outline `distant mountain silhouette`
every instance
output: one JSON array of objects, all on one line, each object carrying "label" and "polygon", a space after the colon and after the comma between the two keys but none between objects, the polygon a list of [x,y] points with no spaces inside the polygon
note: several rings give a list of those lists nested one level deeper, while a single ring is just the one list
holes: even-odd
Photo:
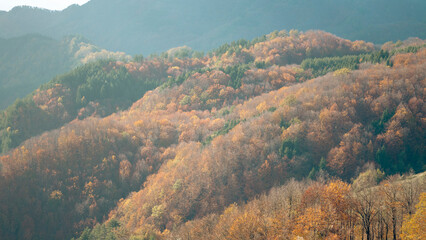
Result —
[{"label": "distant mountain silhouette", "polygon": [[25,7],[17,7],[8,12],[0,12],[0,37],[6,38],[19,36],[30,33],[37,33],[57,38],[70,34],[80,34],[90,39],[97,45],[110,50],[118,50],[133,54],[141,53],[146,54],[161,52],[173,47],[185,45],[197,50],[207,50],[226,42],[243,38],[249,38],[268,33],[276,29],[321,29],[352,40],[359,39],[379,43],[412,37],[426,38],[426,0],[303,0],[235,0],[231,1],[219,0],[156,0],[92,0],[83,6],[73,5],[61,12]]},{"label": "distant mountain silhouette", "polygon": [[39,35],[27,35],[22,37],[7,39],[0,39],[0,110],[13,103],[15,99],[26,95],[42,84],[46,82],[56,75],[69,70],[74,63],[72,57],[61,42],[57,40]]},{"label": "distant mountain silhouette", "polygon": [[102,58],[122,58],[126,57],[124,53],[113,53],[96,47],[87,40],[80,36],[68,36],[58,40],[37,34],[30,34],[24,36],[7,39],[0,38],[0,110],[5,108],[14,102],[16,98],[22,98],[36,89],[42,84],[47,82],[57,75],[68,71],[78,65]]}]

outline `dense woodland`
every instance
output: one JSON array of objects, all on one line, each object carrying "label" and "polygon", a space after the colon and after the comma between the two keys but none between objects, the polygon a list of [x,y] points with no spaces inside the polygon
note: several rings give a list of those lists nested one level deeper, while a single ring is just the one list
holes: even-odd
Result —
[{"label": "dense woodland", "polygon": [[425,41],[417,39],[385,44],[380,48],[362,41],[349,41],[321,31],[300,32],[293,30],[274,32],[250,41],[242,40],[223,45],[205,55],[184,47],[149,57],[136,56],[130,61],[104,60],[87,64],[54,79],[24,99],[16,102],[3,112],[0,123],[2,154],[0,158],[0,239],[172,239],[293,239],[299,237],[306,239],[420,239],[424,236],[425,176],[425,106],[426,54]]}]

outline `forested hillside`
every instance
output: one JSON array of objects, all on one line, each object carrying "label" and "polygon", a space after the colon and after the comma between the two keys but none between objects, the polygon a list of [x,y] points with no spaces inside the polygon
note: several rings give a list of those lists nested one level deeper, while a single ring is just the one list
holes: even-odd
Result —
[{"label": "forested hillside", "polygon": [[0,111],[13,103],[17,98],[21,98],[27,95],[57,75],[68,71],[77,66],[97,59],[106,58],[126,58],[125,53],[115,53],[106,51],[95,46],[83,38],[78,36],[73,36],[65,37],[61,41],[39,35],[33,34],[20,37],[5,39],[0,39]]},{"label": "forested hillside", "polygon": [[[270,35],[255,39],[251,42],[245,40],[223,45],[214,52],[210,53],[211,57],[203,57],[203,53],[195,52],[187,48],[176,48],[157,56],[145,60],[141,55],[137,55],[133,61],[127,62],[111,60],[103,60],[85,65],[54,79],[23,99],[18,100],[0,115],[0,145],[3,152],[15,147],[23,141],[44,131],[54,129],[76,118],[82,119],[90,115],[106,116],[120,109],[124,109],[143,96],[145,92],[163,84],[163,88],[177,83],[181,83],[192,75],[205,72],[212,67],[231,77],[222,84],[229,86],[228,90],[241,88],[241,79],[245,71],[249,69],[249,64],[258,65],[262,68],[277,63],[281,64],[300,63],[306,56],[331,56],[372,51],[372,45],[361,42],[350,42],[322,32],[310,32],[300,35],[294,30],[291,37],[285,32],[275,32]],[[83,55],[82,61],[87,61],[98,56],[96,52],[91,54],[90,47],[78,46],[77,56]],[[303,78],[303,71],[291,68],[280,70],[295,75],[289,80],[294,82],[298,78]],[[204,103],[210,106],[221,107],[215,98],[209,101],[203,99]],[[267,90],[284,86],[282,80],[277,80]],[[280,51],[270,56],[269,51],[275,51],[274,43],[281,45]],[[259,94],[264,90],[258,90],[248,95]],[[276,38],[280,34],[287,37]],[[227,100],[222,96],[220,101]],[[293,44],[284,48],[285,44]],[[218,91],[220,87],[212,91]],[[190,58],[193,55],[197,57]]]},{"label": "forested hillside", "polygon": [[[279,187],[272,188],[269,192],[241,205],[235,203],[228,206],[224,211],[217,214],[210,214],[202,218],[187,222],[167,235],[168,239],[290,239],[297,236],[306,239],[362,239],[363,233],[366,239],[384,239],[388,238],[397,239],[415,239],[420,236],[424,236],[424,209],[426,202],[425,186],[426,180],[425,174],[400,176],[396,175],[383,179],[383,174],[373,169],[368,169],[355,179],[351,185],[339,180],[320,177],[314,181],[305,181],[299,182],[292,180]],[[87,230],[82,236],[81,240],[86,236],[97,237],[101,236],[102,227],[108,232],[114,233],[119,237],[120,226],[114,218],[107,226],[97,226],[89,235]],[[420,197],[420,203],[416,204],[411,200]],[[412,216],[405,219],[404,216]],[[423,231],[423,235],[418,233]]]},{"label": "forested hillside", "polygon": [[418,39],[388,43],[376,49],[372,43],[346,40],[321,31],[300,32],[293,30],[273,32],[250,41],[242,40],[223,45],[205,55],[183,47],[146,58],[137,56],[130,61],[100,61],[87,64],[54,79],[26,98],[9,107],[1,116],[1,138],[4,153],[0,157],[0,239],[198,239],[292,239],[297,237],[333,239],[396,236],[410,236],[414,234],[424,203],[424,174],[399,176],[408,172],[420,173],[425,171],[425,116],[424,93],[426,74],[426,42]]},{"label": "forested hillside", "polygon": [[168,0],[92,0],[82,6],[74,5],[61,12],[18,7],[8,12],[0,12],[0,37],[7,38],[19,36],[30,33],[38,33],[58,39],[69,34],[80,34],[90,39],[97,45],[110,50],[136,54],[142,53],[146,55],[156,52],[162,52],[173,47],[186,45],[197,50],[205,51],[224,43],[242,38],[250,39],[270,32],[276,29],[298,29],[302,30],[317,29],[327,31],[352,40],[362,39],[376,43],[381,43],[415,37],[426,38],[426,17],[424,13],[426,2],[422,0],[277,0],[235,0],[231,1],[221,0],[186,0],[182,1]]}]

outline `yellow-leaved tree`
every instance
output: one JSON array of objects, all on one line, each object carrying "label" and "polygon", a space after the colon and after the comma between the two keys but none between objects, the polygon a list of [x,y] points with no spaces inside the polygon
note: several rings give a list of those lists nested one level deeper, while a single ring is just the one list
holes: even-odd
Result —
[{"label": "yellow-leaved tree", "polygon": [[401,238],[404,240],[417,240],[426,239],[426,192],[421,193],[421,194],[419,203],[416,206],[416,212],[412,216],[408,216],[403,223],[402,228]]}]

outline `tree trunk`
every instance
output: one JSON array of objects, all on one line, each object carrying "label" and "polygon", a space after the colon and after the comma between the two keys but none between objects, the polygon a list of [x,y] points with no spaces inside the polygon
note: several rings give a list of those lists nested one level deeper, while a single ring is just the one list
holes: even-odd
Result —
[{"label": "tree trunk", "polygon": [[365,228],[366,232],[366,239],[368,240],[372,240],[371,237],[370,226],[366,226],[366,230]]},{"label": "tree trunk", "polygon": [[392,216],[393,232],[393,240],[396,240],[397,239],[396,226],[397,224],[396,209],[392,209]]},{"label": "tree trunk", "polygon": [[388,224],[386,224],[386,235],[385,239],[388,240],[388,236],[389,230]]}]

